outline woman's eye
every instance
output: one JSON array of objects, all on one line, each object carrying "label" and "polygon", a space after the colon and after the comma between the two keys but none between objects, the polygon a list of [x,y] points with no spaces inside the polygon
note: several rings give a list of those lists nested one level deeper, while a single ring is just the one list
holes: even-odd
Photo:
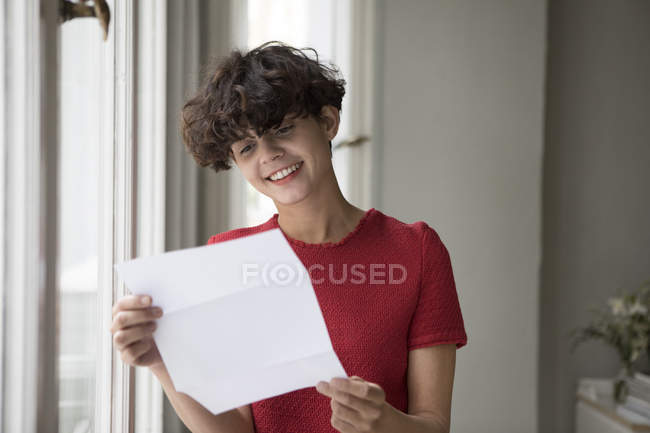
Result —
[{"label": "woman's eye", "polygon": [[243,154],[249,151],[251,147],[251,145],[247,145],[241,149],[240,154]]},{"label": "woman's eye", "polygon": [[293,125],[291,125],[278,129],[276,133],[279,135],[284,135],[291,131],[291,130],[293,127]]}]

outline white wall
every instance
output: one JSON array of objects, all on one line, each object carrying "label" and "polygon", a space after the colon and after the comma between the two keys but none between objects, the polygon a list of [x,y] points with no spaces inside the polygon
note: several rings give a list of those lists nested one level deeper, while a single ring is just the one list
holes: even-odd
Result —
[{"label": "white wall", "polygon": [[[586,343],[571,355],[566,334],[573,327],[586,325],[592,316],[585,310],[591,305],[604,307],[617,288],[634,289],[650,276],[650,3],[646,0],[590,0],[550,1],[549,17],[547,120],[544,169],[543,260],[541,292],[540,389],[540,433],[573,431],[575,384],[579,377],[613,377],[621,365],[615,351],[599,342]],[[649,367],[646,360],[638,365]]]},{"label": "white wall", "polygon": [[406,222],[424,220],[437,230],[449,250],[468,336],[468,345],[458,351],[452,411],[452,432],[534,432],[537,426],[538,310],[538,275],[540,264],[541,188],[546,1],[446,1],[414,0],[406,2],[383,1],[382,59],[383,79],[378,90],[382,99],[379,116],[383,131],[382,177],[378,187],[377,208]]}]

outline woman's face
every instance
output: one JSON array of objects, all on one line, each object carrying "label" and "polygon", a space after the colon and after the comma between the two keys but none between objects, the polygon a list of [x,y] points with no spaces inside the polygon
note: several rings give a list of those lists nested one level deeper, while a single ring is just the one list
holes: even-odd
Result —
[{"label": "woman's face", "polygon": [[277,203],[288,205],[299,202],[315,191],[319,185],[323,185],[328,176],[334,176],[330,154],[329,142],[336,134],[339,122],[339,112],[334,106],[326,106],[322,109],[320,122],[312,116],[301,118],[286,116],[279,127],[266,133],[260,138],[252,131],[253,138],[249,138],[233,143],[231,148],[234,156],[234,161],[250,184],[259,192],[271,198]]}]

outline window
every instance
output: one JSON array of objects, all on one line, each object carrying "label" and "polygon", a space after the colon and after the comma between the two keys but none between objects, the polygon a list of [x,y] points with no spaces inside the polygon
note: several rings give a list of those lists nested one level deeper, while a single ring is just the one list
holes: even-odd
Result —
[{"label": "window", "polygon": [[58,209],[57,289],[59,294],[59,432],[94,432],[97,344],[98,236],[100,182],[99,175],[100,88],[102,40],[97,20],[74,19],[60,27],[59,91],[60,95]]},{"label": "window", "polygon": [[104,42],[98,21],[88,18],[59,23],[59,3],[39,0],[6,0],[0,8],[0,95],[2,102],[0,113],[0,221],[1,255],[0,361],[0,431],[31,433],[48,431],[113,433],[132,430],[132,374],[112,351],[112,337],[108,331],[113,301],[126,292],[114,282],[113,263],[133,257],[135,219],[131,200],[135,190],[133,133],[134,109],[134,5],[130,0],[109,0],[111,16],[108,39]]}]

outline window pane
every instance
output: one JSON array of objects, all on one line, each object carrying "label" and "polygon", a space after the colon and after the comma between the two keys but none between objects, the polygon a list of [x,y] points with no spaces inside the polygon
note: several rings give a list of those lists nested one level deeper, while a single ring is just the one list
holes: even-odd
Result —
[{"label": "window pane", "polygon": [[59,380],[59,433],[90,432],[94,430],[93,420],[95,396],[95,363],[97,335],[97,258],[99,165],[98,160],[99,126],[99,58],[103,42],[98,23],[93,19],[76,19],[61,25],[60,98],[59,217],[58,279],[57,283],[60,297],[59,337],[60,361]]}]

